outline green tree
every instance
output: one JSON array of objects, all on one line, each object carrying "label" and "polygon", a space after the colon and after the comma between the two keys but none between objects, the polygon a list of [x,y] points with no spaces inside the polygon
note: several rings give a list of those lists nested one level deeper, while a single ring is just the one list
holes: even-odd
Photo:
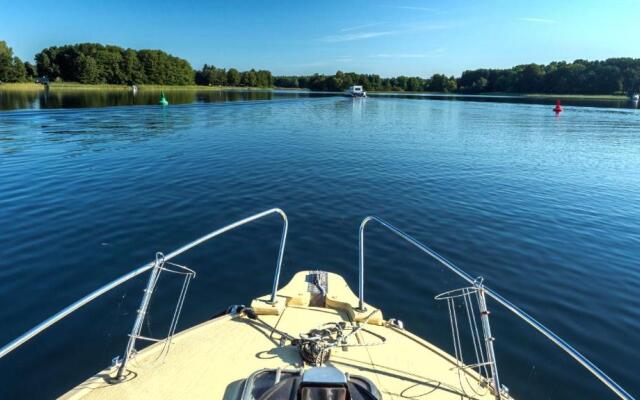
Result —
[{"label": "green tree", "polygon": [[206,64],[205,63],[203,67],[200,71],[196,71],[195,78],[195,83],[199,85],[211,85],[212,83],[212,75],[210,72],[212,67],[211,67]]},{"label": "green tree", "polygon": [[449,79],[445,75],[441,74],[434,74],[431,78],[429,83],[428,90],[436,92],[448,92],[448,85]]},{"label": "green tree", "polygon": [[37,71],[35,65],[34,65],[27,61],[27,62],[24,63],[24,66],[26,74],[27,79],[34,79],[36,76],[37,78]]},{"label": "green tree", "polygon": [[131,84],[144,83],[146,80],[146,78],[143,67],[137,55],[136,51],[131,49],[126,49],[122,54],[122,59],[120,69],[122,72],[127,84]]},{"label": "green tree", "polygon": [[454,76],[450,76],[446,84],[445,88],[445,92],[455,92],[457,89],[457,82]]},{"label": "green tree", "polygon": [[300,82],[298,77],[292,76],[280,76],[278,77],[274,77],[273,80],[273,85],[277,87],[286,88],[299,88],[301,87]]},{"label": "green tree", "polygon": [[240,74],[237,69],[233,68],[230,68],[227,72],[227,83],[231,86],[239,86],[241,81],[241,77]]},{"label": "green tree", "polygon": [[211,85],[222,86],[227,84],[227,73],[224,69],[211,66],[205,64],[201,70],[195,72],[195,80],[196,84],[201,85]]},{"label": "green tree", "polygon": [[249,71],[245,71],[241,73],[241,78],[240,85],[250,87],[254,87],[258,86],[258,82],[256,70],[252,69]]},{"label": "green tree", "polygon": [[214,84],[219,86],[223,86],[227,84],[227,77],[226,70],[222,68],[216,68],[213,75],[213,80]]},{"label": "green tree", "polygon": [[516,84],[516,90],[523,93],[529,93],[542,91],[542,83],[544,79],[545,71],[541,65],[535,64],[529,64],[527,65],[515,67],[518,74],[518,78]]},{"label": "green tree", "polygon": [[421,81],[418,77],[412,77],[407,80],[407,90],[410,91],[418,91],[422,90],[422,86]]},{"label": "green tree", "polygon": [[9,47],[5,41],[0,41],[0,82],[15,82],[24,81],[26,77],[26,73],[25,66],[19,58],[13,56],[13,50]]},{"label": "green tree", "polygon": [[[115,46],[106,46],[94,43],[83,43],[79,44],[44,49],[35,56],[38,74],[46,76],[53,80],[60,78],[66,81],[76,81],[118,84],[147,83],[169,85],[179,85],[192,84],[194,80],[194,72],[191,66],[187,61],[158,50],[139,50],[125,49]],[[95,64],[88,59],[94,59]]]},{"label": "green tree", "polygon": [[12,61],[11,76],[10,81],[15,82],[22,82],[26,80],[26,69],[24,63],[18,57],[14,57]]},{"label": "green tree", "polygon": [[270,71],[264,70],[259,70],[256,72],[257,80],[257,86],[262,87],[272,87],[273,85],[273,77]]},{"label": "green tree", "polygon": [[488,80],[484,77],[481,77],[472,83],[472,90],[475,92],[483,92],[487,91],[488,84]]},{"label": "green tree", "polygon": [[55,51],[53,47],[42,51],[35,56],[36,64],[36,69],[39,76],[43,76],[47,77],[51,79],[55,79],[59,75],[59,71],[57,65],[53,62],[52,57],[52,53]]},{"label": "green tree", "polygon": [[75,59],[76,67],[75,74],[78,82],[86,84],[93,84],[100,83],[101,79],[97,61],[92,57],[83,54]]}]

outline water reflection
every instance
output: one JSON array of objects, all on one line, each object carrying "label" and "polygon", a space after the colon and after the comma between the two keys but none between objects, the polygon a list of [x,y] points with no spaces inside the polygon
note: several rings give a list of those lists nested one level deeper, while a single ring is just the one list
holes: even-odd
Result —
[{"label": "water reflection", "polygon": [[[34,109],[73,108],[142,105],[157,105],[160,97],[160,90],[140,90],[136,93],[130,90],[57,90],[53,89],[38,91],[0,91],[0,110]],[[209,103],[218,102],[258,100],[271,100],[275,97],[282,98],[313,97],[322,97],[328,95],[303,91],[241,90],[229,90],[219,91],[206,89],[201,91],[195,90],[169,90],[164,93],[171,104]]]},{"label": "water reflection", "polygon": [[353,121],[356,122],[362,122],[362,118],[363,116],[366,103],[366,98],[354,98],[349,100],[352,104],[352,111]]},{"label": "water reflection", "polygon": [[[0,91],[0,110],[70,108],[103,107],[114,106],[145,105],[157,105],[160,97],[160,90],[139,90],[136,94],[131,90],[94,90],[90,89],[78,90],[60,90],[53,89],[48,91]],[[178,90],[170,89],[165,92],[170,104],[212,103],[219,102],[259,100],[269,100],[285,98],[302,98],[315,97],[342,96],[342,93],[312,92],[301,90]],[[396,93],[371,93],[370,97],[377,98],[385,97],[430,100],[464,101],[510,103],[537,104],[551,105],[556,101],[551,98],[535,98],[520,96],[434,94]],[[574,98],[562,100],[563,105],[614,108],[638,108],[638,102],[633,102],[627,99],[589,99]],[[354,102],[354,109],[360,107],[359,103]]]},{"label": "water reflection", "polygon": [[[430,100],[465,101],[483,102],[504,103],[554,105],[555,99],[551,97],[545,98],[540,98],[515,95],[469,95],[447,94],[395,93],[373,93],[369,96],[376,97],[381,97],[404,98]],[[577,98],[562,98],[562,105],[588,107],[619,108],[638,108],[638,103],[625,98],[615,99],[589,98]]]},{"label": "water reflection", "polygon": [[193,124],[198,115],[179,108],[170,108],[156,107],[143,110],[132,108],[105,110],[108,114],[96,111],[89,113],[72,110],[48,114],[42,119],[37,118],[36,112],[20,113],[7,113],[5,118],[0,119],[0,154],[20,153],[37,143],[48,142],[52,145],[65,143],[72,144],[65,152],[64,157],[72,157],[89,151],[103,151],[125,145],[143,142],[153,138],[180,132]]},{"label": "water reflection", "polygon": [[[308,265],[338,272],[357,288],[357,228],[364,214],[381,215],[435,248],[474,276],[483,275],[491,286],[568,340],[624,386],[638,393],[637,357],[628,344],[640,342],[640,283],[638,238],[640,191],[640,131],[635,110],[574,108],[555,118],[552,104],[543,107],[468,101],[426,101],[373,97],[363,100],[344,97],[288,100],[312,94],[270,92],[270,101],[207,104],[0,112],[0,243],[3,247],[0,286],[0,304],[12,304],[1,311],[0,343],[5,343],[43,319],[115,277],[152,258],[156,250],[168,251],[230,221],[275,205],[287,210],[291,223],[281,282]],[[97,371],[121,352],[142,287],[129,286],[56,326],[0,364],[0,398],[53,398]],[[389,316],[402,318],[409,329],[452,352],[447,310],[432,307],[434,294],[461,286],[380,227],[373,226],[367,246],[366,296]],[[182,328],[209,318],[216,311],[270,289],[270,278],[279,238],[275,221],[267,221],[204,246],[200,253],[180,261],[200,272],[189,293],[181,321]],[[600,385],[525,325],[490,303],[501,379],[517,398],[603,398]],[[202,98],[245,99],[244,93],[207,93]],[[43,360],[53,360],[56,368],[39,368]]]}]

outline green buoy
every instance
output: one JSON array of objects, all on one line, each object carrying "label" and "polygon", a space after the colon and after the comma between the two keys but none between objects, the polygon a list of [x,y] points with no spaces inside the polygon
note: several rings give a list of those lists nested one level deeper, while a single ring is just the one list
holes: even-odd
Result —
[{"label": "green buoy", "polygon": [[161,97],[159,103],[160,105],[165,106],[169,105],[169,103],[165,96],[164,92],[162,90],[161,92]]}]

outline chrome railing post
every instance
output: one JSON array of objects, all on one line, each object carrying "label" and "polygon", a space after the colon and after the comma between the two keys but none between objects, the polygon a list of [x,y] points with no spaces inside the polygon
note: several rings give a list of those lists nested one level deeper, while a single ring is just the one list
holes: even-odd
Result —
[{"label": "chrome railing post", "polygon": [[487,308],[484,288],[481,282],[474,285],[477,289],[477,293],[478,305],[480,313],[480,320],[481,320],[486,352],[491,371],[492,378],[495,392],[495,396],[497,400],[501,400],[501,388],[498,375],[497,364],[493,343],[495,339],[492,335],[489,320],[489,316],[490,312]]},{"label": "chrome railing post", "polygon": [[[77,310],[113,289],[138,276],[156,267],[157,262],[151,262],[114,280],[89,294],[55,314],[18,337],[1,348],[0,349],[0,359],[24,344],[31,339]],[[274,299],[276,294],[283,261],[283,257],[288,229],[288,220],[284,211],[278,208],[273,208],[235,222],[218,229],[196,240],[191,242],[164,256],[164,261],[168,261],[189,250],[213,238],[246,224],[264,217],[271,214],[277,213],[282,217],[284,224],[282,233],[271,298]]]},{"label": "chrome railing post", "polygon": [[[631,400],[635,398],[594,364],[578,351],[542,324],[522,310],[489,288],[483,287],[484,293],[521,319],[547,338],[570,356],[604,384],[621,399]],[[364,229],[367,222],[374,220],[398,236],[433,258],[443,266],[469,283],[474,285],[475,280],[469,275],[442,256],[437,253],[414,238],[387,222],[374,216],[368,216],[362,220],[360,228],[359,284],[359,303],[364,305]],[[500,392],[500,386],[495,389]]]},{"label": "chrome railing post", "polygon": [[164,255],[157,253],[156,256],[156,260],[151,272],[149,279],[145,288],[143,291],[144,292],[137,314],[123,357],[122,361],[118,369],[116,380],[122,379],[127,364],[135,348],[136,339],[140,336],[141,331],[151,298],[160,274],[162,266],[164,263]]},{"label": "chrome railing post", "polygon": [[358,294],[359,300],[358,311],[365,311],[364,300],[364,232],[366,224],[375,217],[366,217],[361,223],[359,229],[359,283],[358,287],[359,292]]},{"label": "chrome railing post", "polygon": [[288,219],[285,213],[281,209],[276,209],[283,219],[283,227],[276,268],[275,273],[270,302],[273,303],[275,302],[279,281],[282,265],[284,252],[288,230]]}]

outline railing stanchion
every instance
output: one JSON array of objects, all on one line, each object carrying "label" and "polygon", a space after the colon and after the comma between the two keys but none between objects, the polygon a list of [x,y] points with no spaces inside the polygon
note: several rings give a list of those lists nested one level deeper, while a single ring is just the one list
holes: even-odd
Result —
[{"label": "railing stanchion", "polygon": [[358,307],[359,311],[365,311],[364,302],[364,231],[366,224],[371,218],[367,216],[362,222],[359,229],[359,303]]},{"label": "railing stanchion", "polygon": [[157,252],[155,264],[151,271],[149,279],[145,288],[144,292],[137,314],[123,357],[122,361],[118,369],[116,380],[121,380],[129,360],[135,347],[136,340],[140,335],[143,323],[148,309],[149,303],[159,277],[162,266],[164,263],[164,256]]},{"label": "railing stanchion", "polygon": [[[578,351],[542,324],[522,310],[489,288],[483,287],[483,292],[543,335],[573,358],[577,362],[587,370],[604,384],[621,399],[630,400],[635,399],[623,388]],[[363,292],[364,280],[364,229],[368,221],[374,220],[398,236],[433,258],[445,267],[469,283],[473,285],[475,280],[469,275],[442,256],[437,253],[414,238],[387,222],[375,216],[368,216],[362,220],[360,228],[359,282],[359,300],[360,304],[364,304],[364,296]],[[497,391],[502,390],[498,386]]]},{"label": "railing stanchion", "polygon": [[[148,285],[152,282],[152,277],[157,280],[157,261],[151,262],[118,278],[89,294],[50,317],[7,344],[0,349],[0,359],[13,351],[61,320],[97,298],[128,281],[148,271],[153,269]],[[272,298],[275,298],[280,276],[288,228],[288,220],[284,211],[278,208],[274,208],[256,214],[220,228],[185,245],[163,257],[163,262],[168,261],[211,239],[241,226],[269,215],[276,213],[282,217],[284,224],[281,239],[272,294]],[[142,305],[149,303],[144,300],[151,295],[145,292],[140,310],[147,310]],[[137,316],[133,332],[136,328],[140,316]],[[124,357],[128,357],[129,349],[128,344]],[[122,364],[127,364],[124,358]],[[122,372],[125,368],[121,366]]]},{"label": "railing stanchion", "polygon": [[285,246],[288,229],[288,220],[286,214],[281,210],[277,209],[279,213],[283,219],[283,227],[276,268],[272,290],[271,299],[270,298],[271,303],[275,303],[276,295],[279,283],[279,279],[281,271],[283,260]]},{"label": "railing stanchion", "polygon": [[501,388],[498,375],[497,362],[495,355],[493,343],[495,339],[492,335],[489,320],[489,312],[486,305],[486,301],[484,289],[482,283],[476,283],[478,303],[484,338],[487,358],[491,369],[491,373],[495,392],[495,396],[497,400],[501,400]]}]

